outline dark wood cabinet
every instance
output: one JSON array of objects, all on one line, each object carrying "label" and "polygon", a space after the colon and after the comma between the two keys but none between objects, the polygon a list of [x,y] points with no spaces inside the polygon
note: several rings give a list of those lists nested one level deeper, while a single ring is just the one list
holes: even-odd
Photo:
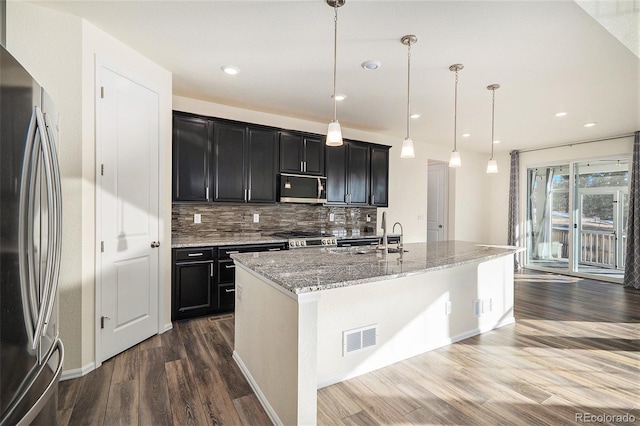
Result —
[{"label": "dark wood cabinet", "polygon": [[236,125],[219,122],[214,122],[213,149],[213,172],[214,188],[213,201],[221,201],[242,202],[246,201],[245,163],[246,141],[247,128],[243,125]]},{"label": "dark wood cabinet", "polygon": [[210,186],[210,165],[211,159],[210,144],[212,128],[210,120],[195,117],[178,115],[173,116],[173,144],[172,159],[173,167],[172,192],[174,201],[201,201],[205,202],[210,200],[209,190]]},{"label": "dark wood cabinet", "polygon": [[215,289],[213,250],[209,248],[197,248],[195,249],[174,249],[173,254],[172,307],[172,320],[176,320],[205,315],[212,312],[218,305],[217,296]]},{"label": "dark wood cabinet", "polygon": [[388,197],[389,147],[377,146],[370,147],[370,159],[371,163],[370,178],[370,192],[371,196],[370,201],[370,205],[378,207],[388,207]]},{"label": "dark wood cabinet", "polygon": [[340,205],[367,205],[369,201],[369,182],[370,164],[369,147],[367,144],[350,141],[346,141],[342,146],[334,147],[327,147],[326,152],[327,163],[326,167],[327,175],[327,204]]},{"label": "dark wood cabinet", "polygon": [[323,175],[325,171],[324,144],[322,138],[308,135],[286,132],[280,132],[279,138],[280,142],[280,172],[285,173],[302,173],[314,175]]},{"label": "dark wood cabinet", "polygon": [[277,190],[278,156],[278,149],[277,132],[273,130],[267,130],[249,127],[248,132],[248,145],[245,164],[247,172],[246,176],[248,188],[247,202],[276,202]]},{"label": "dark wood cabinet", "polygon": [[214,121],[213,152],[214,164],[213,169],[215,192],[212,201],[221,202],[276,202],[278,143],[277,142],[277,132],[273,130],[266,130],[238,124],[232,124]]}]

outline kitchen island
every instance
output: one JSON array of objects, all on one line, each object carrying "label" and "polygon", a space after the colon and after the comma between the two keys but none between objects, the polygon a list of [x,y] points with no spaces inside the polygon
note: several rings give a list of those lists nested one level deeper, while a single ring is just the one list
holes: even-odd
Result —
[{"label": "kitchen island", "polygon": [[515,247],[483,245],[459,241],[406,244],[404,250],[386,253],[368,248],[314,248],[275,253],[252,253],[231,255],[236,264],[235,359],[275,424],[315,424],[317,415],[317,389],[348,379],[422,353],[514,322],[513,311],[513,254],[521,250]]}]

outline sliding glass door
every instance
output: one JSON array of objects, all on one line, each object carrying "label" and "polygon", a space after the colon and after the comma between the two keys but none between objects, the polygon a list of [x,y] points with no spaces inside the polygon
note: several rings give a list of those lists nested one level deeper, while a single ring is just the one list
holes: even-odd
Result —
[{"label": "sliding glass door", "polygon": [[527,266],[564,273],[588,274],[598,278],[611,278],[615,281],[623,277],[626,239],[626,216],[628,209],[628,190],[629,180],[628,161],[615,159],[528,168],[527,221]]}]

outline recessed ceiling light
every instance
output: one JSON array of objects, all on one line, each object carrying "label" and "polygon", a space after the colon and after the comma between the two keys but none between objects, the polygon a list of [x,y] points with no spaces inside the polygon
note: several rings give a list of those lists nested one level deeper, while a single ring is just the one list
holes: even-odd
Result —
[{"label": "recessed ceiling light", "polygon": [[494,144],[498,144],[502,141],[498,140],[494,140],[493,142]]},{"label": "recessed ceiling light", "polygon": [[557,117],[563,117],[567,115],[569,113],[565,112],[559,112],[554,115]]},{"label": "recessed ceiling light", "polygon": [[[338,101],[342,101],[348,97],[344,94],[341,94],[339,93],[335,95],[335,100]],[[330,97],[333,98],[333,95]]]},{"label": "recessed ceiling light", "polygon": [[236,75],[240,72],[239,68],[236,67],[231,65],[223,65],[221,68],[222,71],[229,75]]},{"label": "recessed ceiling light", "polygon": [[462,133],[462,137],[463,137],[467,138],[471,136],[472,135],[468,133],[464,133],[463,135]]},{"label": "recessed ceiling light", "polygon": [[361,66],[363,69],[368,70],[370,71],[379,69],[381,66],[381,62],[376,60],[367,60],[362,63]]},{"label": "recessed ceiling light", "polygon": [[412,119],[416,119],[421,117],[421,114],[417,112],[415,112],[410,115],[411,120]]},{"label": "recessed ceiling light", "polygon": [[592,127],[596,126],[597,123],[595,122],[589,122],[584,124],[584,127]]}]

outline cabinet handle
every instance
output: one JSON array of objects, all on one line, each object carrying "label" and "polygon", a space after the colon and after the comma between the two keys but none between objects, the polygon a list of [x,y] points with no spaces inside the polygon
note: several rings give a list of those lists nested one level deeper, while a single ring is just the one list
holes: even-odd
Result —
[{"label": "cabinet handle", "polygon": [[304,163],[302,160],[300,163],[300,171],[304,172]]},{"label": "cabinet handle", "polygon": [[247,201],[250,201],[251,199],[251,189],[248,189],[248,194]]},{"label": "cabinet handle", "polygon": [[371,204],[374,205],[375,203],[375,195],[371,195]]},{"label": "cabinet handle", "polygon": [[304,172],[308,171],[307,170],[307,162],[305,161],[303,162],[304,166]]},{"label": "cabinet handle", "polygon": [[225,289],[226,294],[227,293],[231,293],[235,292],[235,288],[231,289]]},{"label": "cabinet handle", "polygon": [[240,252],[237,250],[235,251],[226,251],[226,254],[237,254]]},{"label": "cabinet handle", "polygon": [[225,265],[225,269],[234,269],[235,267],[235,265]]},{"label": "cabinet handle", "polygon": [[209,198],[209,188],[207,185],[206,189],[205,193],[206,192],[205,198],[208,200]]},{"label": "cabinet handle", "polygon": [[187,256],[190,257],[197,257],[202,256],[205,254],[201,252],[198,253],[188,253]]},{"label": "cabinet handle", "polygon": [[269,248],[268,251],[279,251],[282,249],[280,248]]},{"label": "cabinet handle", "polygon": [[210,277],[214,278],[214,265],[212,262],[210,265]]}]

